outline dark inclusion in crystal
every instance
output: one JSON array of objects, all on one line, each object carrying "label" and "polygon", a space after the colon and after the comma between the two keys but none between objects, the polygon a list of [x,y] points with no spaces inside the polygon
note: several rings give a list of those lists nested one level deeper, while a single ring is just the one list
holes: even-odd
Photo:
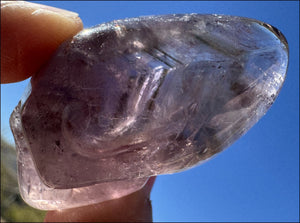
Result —
[{"label": "dark inclusion in crystal", "polygon": [[276,98],[284,81],[288,60],[288,47],[284,36],[272,26],[252,19],[230,16],[188,14],[144,17],[114,21],[84,30],[61,45],[48,64],[31,79],[31,91],[26,99],[16,109],[11,119],[11,123],[16,141],[20,141],[18,133],[22,134],[22,142],[27,144],[37,171],[43,183],[51,188],[62,189],[82,187],[104,182],[142,178],[160,174],[172,173],[186,169],[206,160],[224,149],[242,135],[262,117]]}]

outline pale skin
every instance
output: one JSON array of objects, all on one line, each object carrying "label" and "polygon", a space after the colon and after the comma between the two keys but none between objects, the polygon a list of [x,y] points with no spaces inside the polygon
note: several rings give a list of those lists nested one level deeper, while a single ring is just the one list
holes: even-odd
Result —
[{"label": "pale skin", "polygon": [[[65,40],[73,36],[84,28],[82,22],[77,13],[75,13],[43,5],[26,2],[17,2],[13,1],[9,2],[1,1],[1,83],[11,83],[24,80],[35,74],[47,61],[60,44]],[[48,211],[45,218],[45,222],[113,222],[111,221],[124,222],[152,222],[152,209],[150,199],[150,193],[156,177],[151,177],[147,183],[143,188],[136,192],[121,198],[107,201],[92,205],[70,209],[54,211]]]}]

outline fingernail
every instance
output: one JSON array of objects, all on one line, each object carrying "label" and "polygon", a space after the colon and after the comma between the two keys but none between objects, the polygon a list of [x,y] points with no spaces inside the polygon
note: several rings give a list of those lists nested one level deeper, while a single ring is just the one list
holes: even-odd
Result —
[{"label": "fingernail", "polygon": [[73,19],[78,17],[78,13],[50,6],[34,3],[23,1],[2,1],[1,3],[1,7],[10,6],[17,7],[30,8],[34,9],[33,15],[42,13],[49,12],[53,13],[53,12],[65,17],[71,18]]},{"label": "fingernail", "polygon": [[78,17],[78,13],[70,11],[63,9],[58,8],[50,6],[43,5],[35,3],[31,3],[29,4],[35,5],[36,8],[48,11],[53,12],[60,14],[60,15],[65,17],[74,18]]},{"label": "fingernail", "polygon": [[73,18],[74,18],[78,17],[78,13],[70,11],[63,9],[58,8],[49,6],[46,6],[34,3],[34,4],[39,5],[44,7],[42,9],[53,12],[57,13],[66,17]]}]

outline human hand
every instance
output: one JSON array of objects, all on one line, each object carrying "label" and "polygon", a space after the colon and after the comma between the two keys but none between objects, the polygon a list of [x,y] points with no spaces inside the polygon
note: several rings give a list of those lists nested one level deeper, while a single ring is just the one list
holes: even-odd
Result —
[{"label": "human hand", "polygon": [[[6,2],[2,0],[1,5],[1,83],[9,83],[21,81],[36,73],[63,41],[73,36],[83,28],[82,22],[76,13],[42,5],[27,2],[15,1]],[[56,211],[49,211],[45,217],[45,221],[53,222],[58,221],[68,221],[72,222],[79,221],[142,221],[148,222],[152,221],[152,210],[151,203],[149,199],[150,193],[156,177],[152,177],[141,190],[121,198],[83,207]]]},{"label": "human hand", "polygon": [[71,37],[81,30],[83,27],[81,20],[76,13],[42,5],[19,1],[1,1],[1,83],[8,83],[21,81],[29,77],[33,74],[45,63],[60,44],[65,40]]}]

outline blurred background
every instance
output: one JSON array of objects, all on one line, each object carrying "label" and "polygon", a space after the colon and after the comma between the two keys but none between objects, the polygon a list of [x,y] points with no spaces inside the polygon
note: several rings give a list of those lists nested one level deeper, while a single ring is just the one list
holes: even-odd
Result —
[{"label": "blurred background", "polygon": [[[183,1],[148,1],[144,2],[134,1],[129,2],[123,1],[41,1],[35,2],[77,12],[82,19],[85,28],[113,20],[146,15],[155,15],[179,13],[220,14],[234,15],[253,18],[270,24],[278,28],[285,36],[289,44],[290,54],[289,67],[286,80],[279,96],[269,111],[247,134],[242,137],[229,148],[205,164],[181,173],[159,176],[156,181],[151,196],[153,208],[153,221],[189,222],[194,221],[241,222],[245,221],[256,222],[299,222],[299,216],[299,1]],[[18,188],[16,174],[16,158],[13,139],[8,122],[9,116],[19,100],[29,80],[18,83],[1,85],[1,221],[39,222],[43,220],[45,212],[34,209],[25,204],[18,193]]]},{"label": "blurred background", "polygon": [[37,210],[27,205],[22,199],[19,193],[17,178],[16,163],[16,154],[14,146],[1,137],[1,222],[42,222],[44,218],[46,212]]}]

